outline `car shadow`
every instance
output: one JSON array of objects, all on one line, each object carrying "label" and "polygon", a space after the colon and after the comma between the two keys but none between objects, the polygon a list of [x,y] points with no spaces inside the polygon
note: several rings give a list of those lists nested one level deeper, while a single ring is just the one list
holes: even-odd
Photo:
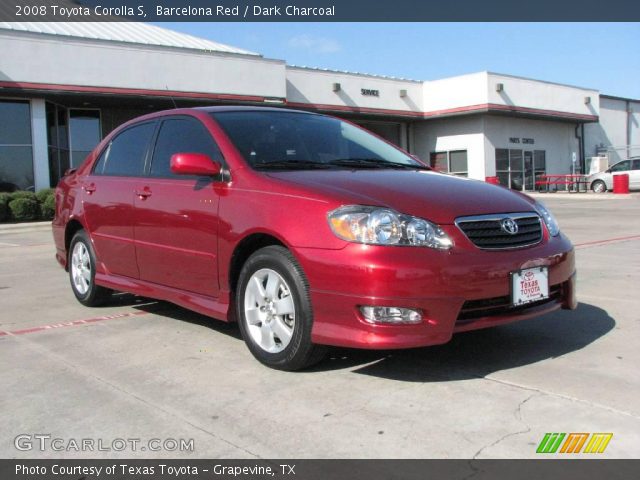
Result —
[{"label": "car shadow", "polygon": [[[403,350],[367,350],[330,347],[327,357],[317,365],[300,373],[309,373],[349,369],[354,373],[407,382],[439,382],[481,378],[498,371],[511,369],[562,356],[581,349],[601,338],[615,327],[616,321],[603,309],[586,303],[580,303],[575,311],[557,311],[538,318],[492,328],[456,334],[451,341],[443,345]],[[242,341],[241,335],[236,324],[216,320],[167,302],[151,300],[131,295],[123,295],[119,302],[129,301],[133,308],[150,313],[201,326]]]},{"label": "car shadow", "polygon": [[[181,307],[171,303],[162,301],[145,299],[147,301],[141,301],[135,304],[129,304],[135,309],[143,311],[147,313],[158,315],[176,320],[190,323],[196,325],[202,326],[234,338],[238,340],[242,340],[241,334],[236,324],[218,320]],[[138,299],[143,297],[135,297],[131,295],[132,298]]]},{"label": "car shadow", "polygon": [[617,322],[604,310],[591,304],[580,303],[576,311],[557,311],[538,318],[492,328],[456,334],[449,343],[443,345],[407,350],[381,351],[366,351],[350,349],[334,349],[327,360],[317,365],[312,371],[324,371],[338,369],[353,368],[353,373],[373,376],[407,382],[439,382],[481,378],[498,371],[510,369],[562,356],[586,347],[612,330]]}]

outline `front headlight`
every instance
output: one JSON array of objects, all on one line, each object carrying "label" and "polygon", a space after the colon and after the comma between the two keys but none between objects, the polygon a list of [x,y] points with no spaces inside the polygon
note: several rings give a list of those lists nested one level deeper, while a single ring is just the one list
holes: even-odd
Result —
[{"label": "front headlight", "polygon": [[438,249],[449,249],[452,245],[451,239],[436,225],[426,220],[408,215],[400,214],[390,209],[378,207],[353,205],[341,207],[329,213],[328,218],[329,224],[335,235],[344,240],[358,243],[378,245],[390,245],[423,246]]},{"label": "front headlight", "polygon": [[546,225],[549,232],[551,236],[556,236],[560,233],[560,229],[558,224],[555,218],[545,206],[541,202],[537,202],[537,209]]}]

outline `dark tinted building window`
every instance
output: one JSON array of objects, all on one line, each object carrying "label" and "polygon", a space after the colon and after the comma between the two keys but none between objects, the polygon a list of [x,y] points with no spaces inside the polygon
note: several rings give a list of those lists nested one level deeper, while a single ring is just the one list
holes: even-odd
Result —
[{"label": "dark tinted building window", "polygon": [[56,185],[70,166],[70,155],[68,139],[68,111],[66,107],[47,102],[46,106],[47,128],[50,181],[51,185]]},{"label": "dark tinted building window", "polygon": [[460,150],[458,151],[453,151],[449,152],[450,168],[450,172],[460,176],[467,176],[468,172],[467,150]]},{"label": "dark tinted building window", "polygon": [[171,156],[177,153],[194,153],[207,154],[212,160],[221,161],[221,155],[212,137],[203,125],[196,119],[179,118],[163,120],[157,139],[151,165],[151,176],[162,177],[189,178],[182,175],[175,175],[170,168],[170,162]]},{"label": "dark tinted building window", "polygon": [[149,144],[155,128],[155,123],[151,122],[131,127],[127,129],[115,137],[101,155],[94,169],[94,174],[99,174],[117,176],[139,176],[143,174],[145,153]]},{"label": "dark tinted building window", "polygon": [[467,150],[456,150],[458,151],[440,152],[431,152],[430,157],[430,161],[431,167],[440,172],[451,173],[460,176],[468,176]]},{"label": "dark tinted building window", "polygon": [[34,190],[34,183],[33,155],[32,148],[30,103],[25,101],[2,101],[0,103],[0,191],[12,191],[22,189]]},{"label": "dark tinted building window", "polygon": [[71,165],[76,168],[97,145],[101,141],[100,110],[70,109],[69,114],[70,144],[71,150]]},{"label": "dark tinted building window", "polygon": [[430,157],[430,166],[436,170],[442,172],[449,172],[448,167],[447,152],[431,152]]}]

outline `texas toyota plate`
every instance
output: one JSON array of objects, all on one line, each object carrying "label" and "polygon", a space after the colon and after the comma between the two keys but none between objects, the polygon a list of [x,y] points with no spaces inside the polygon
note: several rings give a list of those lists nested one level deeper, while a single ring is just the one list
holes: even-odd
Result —
[{"label": "texas toyota plate", "polygon": [[548,275],[548,267],[537,267],[535,268],[525,269],[511,274],[512,300],[512,305],[517,306],[545,299],[549,297]]}]

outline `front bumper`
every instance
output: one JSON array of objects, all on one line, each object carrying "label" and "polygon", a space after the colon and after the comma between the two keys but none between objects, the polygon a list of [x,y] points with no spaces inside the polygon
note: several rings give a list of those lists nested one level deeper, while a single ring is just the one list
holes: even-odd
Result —
[{"label": "front bumper", "polygon": [[[295,252],[308,278],[314,315],[312,341],[319,344],[375,349],[409,348],[447,343],[454,333],[489,327],[534,317],[562,308],[571,309],[576,307],[575,284],[575,264],[573,247],[567,238],[561,235],[553,238],[545,238],[541,244],[529,248],[490,252],[468,245],[446,251],[437,251],[427,248],[374,246],[351,244],[340,250],[297,248]],[[518,308],[509,307],[511,272],[536,266],[547,266],[549,271],[550,299]],[[362,318],[358,308],[363,305],[396,306],[422,310],[423,322],[416,325],[401,325],[397,326],[370,324]]]}]

